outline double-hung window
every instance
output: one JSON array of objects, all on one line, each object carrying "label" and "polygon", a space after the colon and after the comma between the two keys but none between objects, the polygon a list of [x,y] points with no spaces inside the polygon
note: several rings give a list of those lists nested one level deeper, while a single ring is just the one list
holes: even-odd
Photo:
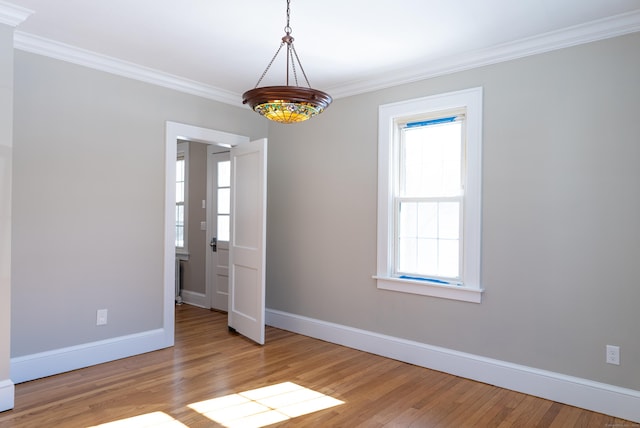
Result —
[{"label": "double-hung window", "polygon": [[175,236],[175,243],[176,251],[180,253],[187,253],[187,214],[186,210],[187,188],[187,184],[188,146],[186,142],[178,143],[176,165],[176,213]]},{"label": "double-hung window", "polygon": [[380,106],[379,121],[378,271],[376,277],[378,288],[480,303],[481,297],[480,273],[481,151],[482,88],[467,90]]}]

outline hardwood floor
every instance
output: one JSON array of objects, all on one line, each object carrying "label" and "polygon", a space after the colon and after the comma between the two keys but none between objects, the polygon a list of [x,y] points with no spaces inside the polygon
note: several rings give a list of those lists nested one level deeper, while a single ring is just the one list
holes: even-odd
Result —
[{"label": "hardwood floor", "polygon": [[[288,405],[304,395],[314,398],[322,394],[329,396],[307,402],[334,404],[336,399],[344,403],[270,425],[274,427],[629,427],[640,425],[634,423],[483,384],[268,327],[266,333],[266,345],[261,347],[227,330],[226,315],[186,305],[176,306],[176,343],[175,347],[17,385],[15,409],[0,414],[0,428],[86,427],[119,421],[109,427],[225,427],[204,415],[222,400],[249,400],[238,395],[227,398],[219,397],[283,383],[291,389],[293,383],[304,389],[283,399]],[[149,414],[165,423],[125,419]],[[242,406],[226,407],[224,414],[228,416],[231,409],[258,407],[257,402],[249,402]]]}]

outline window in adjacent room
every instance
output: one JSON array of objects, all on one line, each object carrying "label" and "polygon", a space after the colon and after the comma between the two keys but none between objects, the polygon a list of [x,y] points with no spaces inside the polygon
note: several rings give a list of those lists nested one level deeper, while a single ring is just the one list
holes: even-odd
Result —
[{"label": "window in adjacent room", "polygon": [[379,188],[378,227],[378,271],[376,276],[378,288],[476,302],[480,302],[481,295],[480,276],[480,221],[482,88],[468,90],[380,106],[379,115]]},{"label": "window in adjacent room", "polygon": [[186,251],[187,247],[186,242],[187,233],[186,216],[186,187],[187,159],[188,147],[187,143],[178,143],[176,166],[176,233],[175,246],[177,251]]}]

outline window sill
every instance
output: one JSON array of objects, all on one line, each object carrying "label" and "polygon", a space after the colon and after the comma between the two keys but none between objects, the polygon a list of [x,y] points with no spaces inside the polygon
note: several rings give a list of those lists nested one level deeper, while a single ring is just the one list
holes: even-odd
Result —
[{"label": "window sill", "polygon": [[412,280],[389,277],[374,276],[377,282],[377,288],[380,289],[422,295],[448,299],[476,303],[481,303],[483,290],[475,287],[438,284],[417,280]]},{"label": "window sill", "polygon": [[189,252],[185,250],[178,250],[177,248],[176,253],[176,258],[183,261],[188,261],[189,259]]}]

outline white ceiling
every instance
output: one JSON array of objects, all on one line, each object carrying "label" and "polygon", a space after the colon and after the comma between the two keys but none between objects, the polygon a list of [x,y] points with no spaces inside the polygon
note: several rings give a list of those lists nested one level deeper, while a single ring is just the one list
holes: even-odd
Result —
[{"label": "white ceiling", "polygon": [[[319,0],[291,0],[291,26],[296,49],[312,86],[339,97],[472,66],[640,30],[640,0]],[[38,51],[27,47],[53,41],[117,59],[144,67],[147,72],[161,72],[211,91],[225,93],[228,99],[239,99],[244,91],[253,88],[280,44],[286,22],[286,0],[83,0],[0,0],[0,5],[14,5],[34,11],[16,29],[17,48]],[[275,63],[262,84],[284,84],[284,64]]]}]

